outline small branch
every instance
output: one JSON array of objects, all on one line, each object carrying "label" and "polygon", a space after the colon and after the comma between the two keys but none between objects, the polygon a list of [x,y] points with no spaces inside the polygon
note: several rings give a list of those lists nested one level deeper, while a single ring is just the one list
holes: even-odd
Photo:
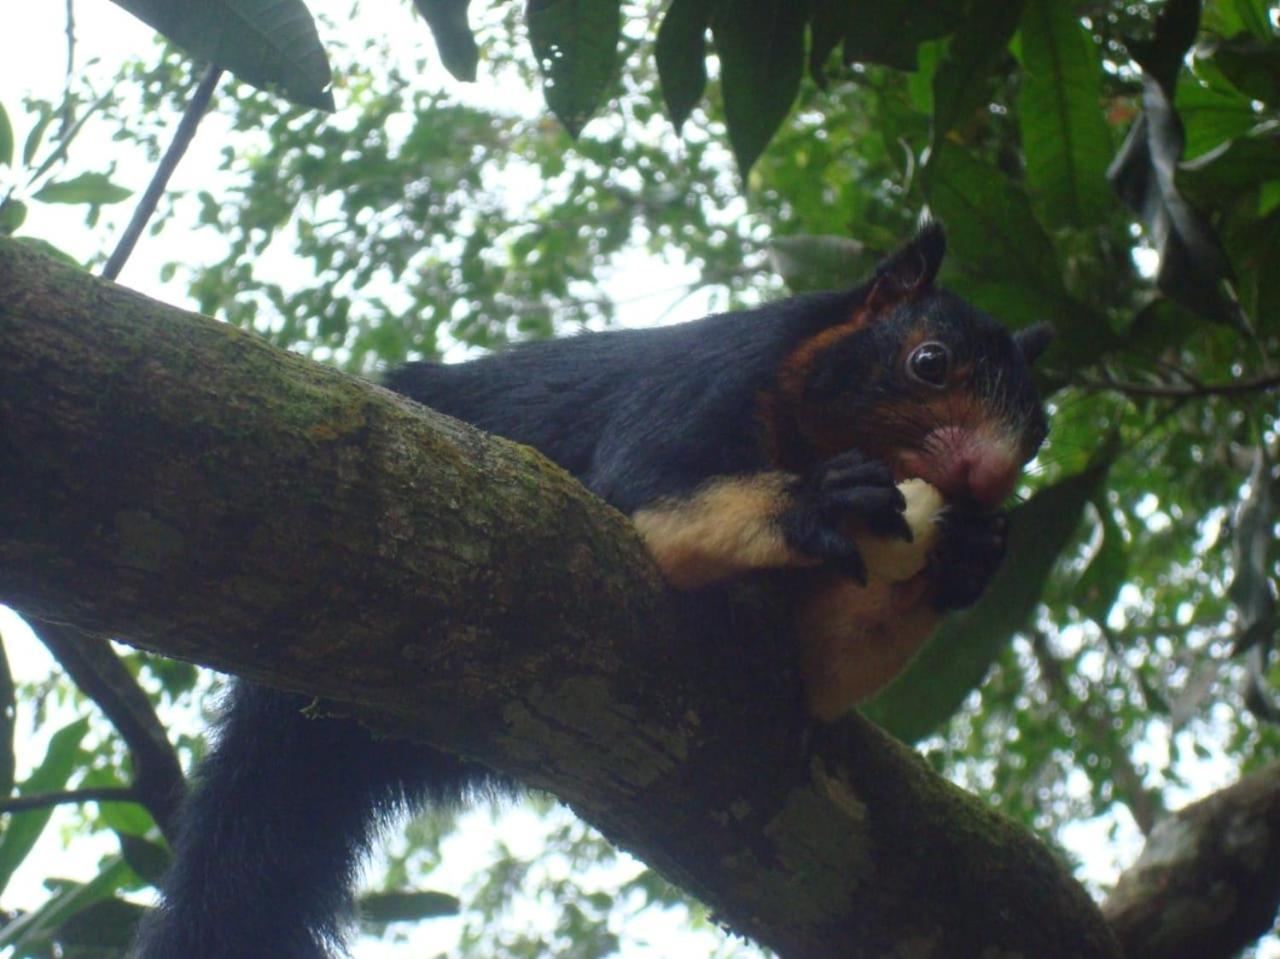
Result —
[{"label": "small branch", "polygon": [[1280,385],[1280,374],[1271,374],[1225,383],[1208,383],[1192,382],[1185,385],[1163,384],[1142,384],[1115,380],[1107,373],[1099,380],[1087,380],[1081,384],[1084,389],[1096,392],[1105,391],[1115,391],[1129,396],[1180,399],[1197,398],[1211,396],[1231,396],[1270,390]]},{"label": "small branch", "polygon": [[133,250],[143,230],[153,214],[173,172],[192,141],[200,120],[205,112],[222,73],[222,69],[211,64],[206,70],[189,102],[172,141],[117,245],[103,269],[103,276],[108,279],[116,279]]},{"label": "small branch", "polygon": [[76,44],[75,29],[74,0],[65,0],[65,28],[67,52],[62,114],[57,139],[64,141],[74,122],[74,111],[73,88],[75,76],[75,48]]},{"label": "small branch", "polygon": [[82,692],[96,703],[125,740],[133,760],[134,784],[130,789],[132,796],[147,808],[165,836],[171,840],[174,836],[177,808],[185,789],[185,780],[175,752],[146,695],[107,642],[85,635],[70,626],[32,618],[39,637]]},{"label": "small branch", "polygon": [[125,802],[138,802],[139,798],[134,789],[126,787],[102,787],[74,790],[66,790],[0,799],[0,813],[16,813],[48,808],[58,805],[116,801]]},{"label": "small branch", "polygon": [[1137,862],[1123,873],[1102,909],[1130,959],[1230,959],[1272,927],[1280,899],[1280,871],[1274,867],[1280,852],[1280,765],[1272,764],[1162,820],[1149,837]]}]

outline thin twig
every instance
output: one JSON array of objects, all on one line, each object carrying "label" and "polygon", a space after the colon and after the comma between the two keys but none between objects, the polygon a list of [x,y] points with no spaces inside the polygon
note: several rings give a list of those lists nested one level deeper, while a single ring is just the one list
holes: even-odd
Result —
[{"label": "thin twig", "polygon": [[65,0],[65,28],[67,52],[62,115],[56,140],[62,140],[66,138],[74,122],[75,102],[73,98],[73,86],[75,78],[75,50],[76,42],[75,31],[74,0]]},{"label": "thin twig", "polygon": [[116,801],[129,802],[138,802],[136,791],[126,787],[101,787],[72,790],[66,790],[0,799],[0,813],[15,813],[47,808],[58,805]]},{"label": "thin twig", "polygon": [[121,238],[103,270],[103,276],[108,279],[116,279],[153,214],[173,172],[192,140],[222,73],[222,69],[211,64],[206,70],[190,100],[171,142]]},{"label": "thin twig", "polygon": [[1124,382],[1105,377],[1100,380],[1085,381],[1082,388],[1093,391],[1113,391],[1132,396],[1183,399],[1212,396],[1227,396],[1266,391],[1280,386],[1280,374],[1274,373],[1225,383],[1207,383],[1195,382],[1189,385],[1157,384],[1145,384]]}]

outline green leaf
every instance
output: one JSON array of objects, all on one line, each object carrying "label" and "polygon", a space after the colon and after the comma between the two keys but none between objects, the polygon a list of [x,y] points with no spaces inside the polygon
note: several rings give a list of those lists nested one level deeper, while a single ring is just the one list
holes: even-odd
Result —
[{"label": "green leaf", "polygon": [[48,128],[54,117],[54,112],[48,104],[40,103],[37,108],[40,116],[28,135],[23,148],[23,165],[29,167],[39,147]]},{"label": "green leaf", "polygon": [[93,902],[71,915],[56,928],[56,938],[65,956],[81,956],[98,956],[104,953],[121,956],[131,943],[138,923],[146,912],[146,907],[123,899],[112,897]]},{"label": "green leaf", "polygon": [[1155,283],[1161,292],[1208,320],[1230,326],[1238,325],[1237,308],[1222,294],[1221,281],[1231,276],[1231,270],[1211,221],[1179,192],[1173,173],[1182,158],[1184,142],[1183,125],[1168,96],[1167,89],[1154,74],[1146,74],[1143,83],[1143,113],[1136,119],[1107,175],[1119,198],[1141,217],[1160,258]]},{"label": "green leaf", "polygon": [[1175,107],[1182,124],[1184,140],[1183,159],[1189,160],[1221,147],[1223,143],[1235,137],[1245,135],[1257,125],[1260,118],[1255,113],[1247,96],[1225,85],[1211,86],[1188,79],[1178,85]]},{"label": "green leaf", "polygon": [[831,289],[846,287],[869,275],[876,265],[877,257],[862,244],[842,236],[786,235],[775,237],[769,244],[769,257],[772,266],[792,291]]},{"label": "green leaf", "polygon": [[239,79],[263,90],[276,85],[286,98],[301,105],[332,112],[331,71],[312,16],[302,0],[205,0],[196,4],[182,0],[114,0],[123,7],[190,54],[229,70]]},{"label": "green leaf", "polygon": [[[51,738],[44,759],[17,791],[20,796],[32,796],[61,790],[76,767],[81,742],[88,729],[89,721],[87,717],[72,722],[56,732]],[[51,807],[11,814],[0,842],[0,892],[4,889],[14,872],[27,856],[52,814]]]},{"label": "green leaf", "polygon": [[1098,515],[1102,536],[1099,546],[1080,578],[1075,591],[1076,602],[1083,613],[1103,625],[1128,574],[1128,556],[1123,534],[1104,495],[1098,495],[1093,502]]},{"label": "green leaf", "polygon": [[790,111],[796,97],[804,67],[805,5],[788,0],[740,0],[719,8],[711,22],[721,66],[721,82],[728,135],[741,174],[744,179]]},{"label": "green leaf", "polygon": [[1034,215],[1025,193],[998,169],[973,157],[965,150],[945,142],[935,147],[925,171],[925,190],[933,213],[947,225],[949,246],[965,269],[986,277],[1017,281],[1024,285],[1058,293],[1062,288],[1052,243]]},{"label": "green leaf", "polygon": [[1221,72],[1235,87],[1249,96],[1272,106],[1280,102],[1280,48],[1273,39],[1263,40],[1243,35],[1220,42],[1217,46],[1213,58]]},{"label": "green leaf", "polygon": [[617,50],[621,29],[620,0],[530,0],[526,14],[531,44],[543,77],[544,94],[549,107],[574,139],[596,111],[615,76],[618,64]]},{"label": "green leaf", "polygon": [[1274,40],[1274,34],[1270,25],[1268,0],[1216,0],[1205,5],[1202,27],[1223,37],[1233,37],[1245,31],[1262,40]]},{"label": "green leaf", "polygon": [[933,732],[953,715],[968,694],[980,685],[994,661],[1034,613],[1047,580],[1065,547],[1071,542],[1086,503],[1095,495],[1108,470],[1099,465],[1040,491],[1011,513],[1009,555],[977,605],[946,620],[905,672],[868,703],[863,712],[900,739],[911,743]]},{"label": "green leaf", "polygon": [[1273,133],[1267,135],[1234,139],[1214,150],[1180,166],[1177,175],[1177,184],[1190,199],[1202,208],[1226,208],[1233,198],[1258,188],[1263,182],[1280,180],[1280,135]]},{"label": "green leaf", "polygon": [[14,955],[24,955],[26,950],[38,944],[42,945],[48,942],[62,925],[93,905],[109,898],[117,891],[134,885],[137,877],[121,857],[113,857],[105,861],[98,875],[86,883],[62,881],[57,892],[37,909],[21,915],[0,930],[0,948],[12,947]]},{"label": "green leaf", "polygon": [[11,235],[17,231],[25,221],[27,213],[27,205],[21,201],[10,198],[0,203],[0,235]]},{"label": "green leaf", "polygon": [[1272,5],[1266,0],[1235,0],[1232,4],[1245,29],[1260,39],[1275,40],[1275,33],[1271,25],[1270,11]]},{"label": "green leaf", "polygon": [[158,886],[171,862],[172,856],[166,847],[137,835],[117,833],[123,857],[135,874],[150,884]]},{"label": "green leaf", "polygon": [[[154,827],[154,820],[145,807],[137,802],[113,801],[105,801],[98,804],[100,819],[112,830],[124,836],[143,837]],[[115,776],[106,776],[107,781],[115,781]]]},{"label": "green leaf", "polygon": [[1072,298],[1063,287],[1052,243],[1033,213],[1027,194],[996,168],[978,160],[965,151],[945,141],[936,145],[924,174],[924,187],[933,213],[946,224],[953,265],[959,267],[964,276],[949,281],[960,293],[1014,327],[1044,320],[1053,322],[1059,331],[1051,353],[1055,368],[1072,369],[1094,360],[1114,342],[1115,337],[1103,315]]},{"label": "green leaf", "polygon": [[664,16],[657,35],[654,54],[668,115],[678,133],[705,90],[707,80],[706,63],[707,35],[717,0],[673,0]]},{"label": "green leaf", "polygon": [[478,52],[474,36],[469,23],[467,12],[469,0],[414,0],[414,5],[425,19],[432,33],[442,64],[457,79],[468,82],[475,82],[478,62]]},{"label": "green leaf", "polygon": [[933,80],[933,134],[936,142],[957,126],[974,111],[986,107],[992,97],[987,78],[1005,57],[1008,43],[1017,25],[1023,6],[1023,0],[989,0],[978,4],[962,30],[954,34],[948,55],[938,67]]},{"label": "green leaf", "polygon": [[424,919],[456,915],[460,912],[461,902],[456,896],[436,891],[394,891],[371,893],[359,898],[359,915],[363,923],[382,924],[403,921],[416,921]]},{"label": "green leaf", "polygon": [[8,796],[12,794],[15,784],[15,749],[16,693],[7,655],[0,643],[0,796]]},{"label": "green leaf", "polygon": [[[908,71],[915,70],[917,48],[920,43],[947,34],[964,16],[964,5],[948,0],[915,0],[911,4],[886,3],[881,0],[813,0],[813,53],[811,59],[811,71],[817,76],[823,64],[836,45],[843,43],[843,60],[845,64],[868,62],[881,64]],[[802,9],[804,5],[793,2],[792,6]]]},{"label": "green leaf", "polygon": [[7,166],[12,164],[15,146],[14,133],[7,113],[4,106],[0,103],[0,166]]},{"label": "green leaf", "polygon": [[1026,167],[1027,183],[1051,225],[1087,226],[1104,219],[1112,203],[1105,173],[1113,151],[1100,103],[1102,70],[1099,55],[1091,34],[1078,22],[1072,6],[1052,0],[1028,0],[1020,24],[1023,73],[1018,113]]},{"label": "green leaf", "polygon": [[69,204],[84,203],[96,205],[121,202],[132,195],[132,191],[111,183],[107,175],[102,173],[85,173],[66,181],[51,181],[34,194],[34,199],[48,203],[64,203]]}]

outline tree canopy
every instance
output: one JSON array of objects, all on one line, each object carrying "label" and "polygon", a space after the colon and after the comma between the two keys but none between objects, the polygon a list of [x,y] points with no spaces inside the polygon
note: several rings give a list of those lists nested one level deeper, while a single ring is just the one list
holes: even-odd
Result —
[{"label": "tree canopy", "polygon": [[[1187,931],[1176,897],[1149,895],[1172,834],[1211,825],[1226,808],[1269,837],[1277,739],[1275,466],[1280,302],[1280,47],[1275,6],[1256,0],[1062,4],[1041,0],[979,0],[899,6],[848,0],[673,0],[666,4],[565,0],[470,5],[464,0],[427,0],[314,15],[300,0],[199,4],[119,1],[168,40],[101,80],[72,71],[61,98],[0,101],[0,233],[50,253],[62,239],[41,229],[45,207],[81,204],[103,251],[81,267],[98,270],[131,197],[112,164],[161,155],[185,116],[198,137],[220,137],[206,189],[164,191],[138,247],[165,250],[158,279],[191,307],[305,356],[365,376],[410,357],[451,356],[618,322],[662,322],[692,303],[708,309],[856,281],[928,213],[946,223],[951,251],[941,281],[1014,327],[1051,319],[1059,335],[1044,364],[1053,430],[1015,510],[1012,558],[980,605],[949,622],[907,672],[867,707],[866,716],[919,749],[933,768],[1050,842],[1101,900],[1126,871],[1105,911],[1131,956],[1231,955],[1263,935],[1257,954],[1280,955],[1269,931],[1280,889],[1201,859],[1189,871],[1237,895],[1196,894],[1205,924]],[[158,719],[208,691],[192,666],[88,640],[47,610],[35,629],[63,670],[56,678],[0,684],[7,707],[0,784],[13,797],[0,846],[0,891],[30,853],[60,799],[73,844],[104,835],[117,847],[88,883],[50,877],[47,901],[11,908],[0,941],[20,956],[115,955],[137,910],[125,897],[153,882],[164,856],[165,790],[203,746],[196,734],[168,739]],[[643,905],[676,905],[681,894],[647,871],[607,879],[614,852],[579,824],[552,816],[549,849],[578,868],[502,854],[467,889],[429,890],[449,817],[416,824],[380,872],[366,914],[376,932],[389,922],[464,910],[461,954],[606,956],[628,939],[623,915]],[[496,921],[521,887],[554,893],[554,934]],[[54,702],[69,722],[48,737],[43,759],[24,754],[22,737]],[[0,385],[0,417],[18,404]],[[108,162],[85,143],[111,142]],[[708,949],[746,951],[732,939]],[[0,540],[18,542],[12,518]]]}]

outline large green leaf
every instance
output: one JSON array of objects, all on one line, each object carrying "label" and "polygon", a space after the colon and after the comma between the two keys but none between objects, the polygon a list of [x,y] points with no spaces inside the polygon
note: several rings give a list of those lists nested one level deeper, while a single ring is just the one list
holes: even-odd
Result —
[{"label": "large green leaf", "polygon": [[707,81],[706,62],[706,36],[717,0],[674,0],[665,13],[657,35],[654,54],[668,115],[678,132],[704,93]]},{"label": "large green leaf", "polygon": [[1270,3],[1266,0],[1218,0],[1208,4],[1204,11],[1203,22],[1204,29],[1224,37],[1233,37],[1242,32],[1247,32],[1260,39],[1267,40],[1273,39],[1274,35],[1269,18]]},{"label": "large green leaf", "polygon": [[121,956],[131,943],[138,923],[146,911],[146,907],[120,898],[112,897],[99,899],[74,912],[56,927],[56,940],[63,950],[62,955],[80,957]]},{"label": "large green leaf", "polygon": [[979,686],[993,663],[1017,631],[1026,625],[1036,608],[1048,578],[1064,549],[1071,542],[1085,505],[1095,494],[1106,475],[1106,467],[1095,467],[1042,490],[1012,513],[1008,557],[977,605],[946,620],[905,672],[875,697],[862,711],[903,741],[913,742],[931,733],[953,715],[971,691]]},{"label": "large green leaf", "polygon": [[1112,186],[1124,202],[1140,216],[1160,257],[1156,278],[1157,287],[1168,296],[1204,318],[1233,326],[1237,323],[1237,312],[1222,292],[1220,282],[1232,273],[1211,222],[1182,195],[1174,175],[1183,154],[1183,127],[1166,90],[1154,75],[1148,74],[1143,83],[1143,113],[1137,118],[1108,173]]},{"label": "large green leaf", "polygon": [[[27,780],[21,784],[18,793],[23,796],[40,795],[62,789],[76,766],[79,755],[80,744],[88,729],[88,718],[81,718],[60,729],[51,738],[44,759]],[[52,814],[52,807],[11,814],[0,844],[0,892],[4,889],[12,875],[33,847]]]},{"label": "large green leaf", "polygon": [[195,3],[184,0],[114,0],[191,55],[230,70],[238,78],[263,90],[274,86],[291,102],[332,112],[331,71],[312,16],[302,0],[203,0]]},{"label": "large green leaf", "polygon": [[62,881],[53,895],[37,909],[24,913],[0,930],[0,948],[12,948],[15,955],[24,955],[26,950],[31,950],[47,943],[55,937],[60,927],[96,904],[110,899],[119,890],[136,886],[138,878],[122,858],[113,857],[105,861],[98,874],[86,883]]},{"label": "large green leaf", "polygon": [[924,174],[924,184],[932,212],[946,224],[953,263],[964,275],[948,281],[977,304],[1015,327],[1047,319],[1055,324],[1058,336],[1051,351],[1055,368],[1070,369],[1092,361],[1115,340],[1105,318],[1070,296],[1063,285],[1052,243],[1033,212],[1027,194],[999,170],[944,140],[936,145]]},{"label": "large green leaf", "polygon": [[34,199],[49,203],[65,203],[70,204],[85,203],[95,205],[121,202],[132,195],[132,191],[112,183],[106,174],[98,173],[83,173],[69,180],[49,182],[34,194]]},{"label": "large green leaf", "polygon": [[24,144],[22,154],[23,165],[29,167],[43,140],[45,134],[55,115],[51,107],[43,102],[36,105],[40,116],[29,132]]},{"label": "large green leaf", "polygon": [[1028,0],[1020,22],[1022,74],[1018,113],[1028,186],[1050,224],[1083,226],[1096,223],[1105,216],[1112,202],[1105,175],[1111,153],[1110,137],[1101,109],[1101,63],[1092,35],[1079,22],[1072,7],[1054,0]]},{"label": "large green leaf", "polygon": [[1231,140],[1216,150],[1183,164],[1178,171],[1177,184],[1190,199],[1206,208],[1224,208],[1239,194],[1255,190],[1266,181],[1280,181],[1280,134],[1272,132],[1265,135]]},{"label": "large green leaf", "polygon": [[1123,533],[1104,494],[1095,497],[1094,504],[1098,517],[1102,538],[1095,553],[1077,583],[1074,600],[1083,613],[1101,624],[1105,624],[1120,589],[1126,581],[1128,572],[1128,556]]},{"label": "large green leaf", "polygon": [[530,0],[527,9],[527,20],[531,44],[543,77],[545,95],[548,106],[574,139],[596,111],[615,76],[618,64],[617,50],[621,29],[620,0]]},{"label": "large green leaf", "polygon": [[434,891],[394,891],[365,894],[359,900],[359,913],[362,923],[379,925],[393,922],[414,921],[431,918],[456,915],[460,912],[461,904],[457,897],[446,893]]},{"label": "large green leaf", "polygon": [[14,135],[11,123],[5,108],[0,103],[0,166],[9,166],[13,160],[15,145]]},{"label": "large green leaf", "polygon": [[1241,35],[1221,42],[1217,45],[1213,58],[1221,72],[1235,87],[1249,96],[1271,106],[1280,105],[1280,47],[1273,38],[1263,40],[1250,36]]},{"label": "large green leaf", "polygon": [[805,14],[804,6],[791,0],[739,0],[719,7],[711,23],[721,64],[721,83],[729,138],[740,172],[745,177],[791,110],[803,74]]},{"label": "large green leaf", "polygon": [[938,67],[933,80],[933,134],[935,141],[941,139],[975,110],[988,105],[991,94],[985,79],[1005,57],[1008,43],[1018,23],[1024,0],[984,0],[976,5],[963,30],[957,31],[952,39],[948,55]]},{"label": "large green leaf", "polygon": [[16,691],[8,661],[8,655],[0,642],[0,796],[7,796],[12,793],[15,785],[15,751]]},{"label": "large green leaf", "polygon": [[1260,118],[1254,111],[1249,97],[1223,83],[1212,85],[1196,82],[1194,78],[1187,78],[1178,84],[1174,105],[1182,126],[1183,144],[1182,159],[1190,160],[1221,147],[1224,142],[1247,133],[1257,125]]},{"label": "large green leaf", "polygon": [[[948,0],[918,0],[909,4],[886,3],[881,0],[812,0],[813,46],[810,64],[812,73],[818,77],[827,58],[837,45],[843,44],[843,61],[847,64],[863,62],[877,63],[909,71],[917,67],[916,53],[920,43],[944,35],[963,19],[966,5]],[[803,8],[804,4],[792,3],[795,8]]]},{"label": "large green leaf", "polygon": [[469,82],[475,81],[478,62],[478,51],[468,18],[467,10],[470,0],[414,0],[414,4],[426,21],[431,31],[443,65],[457,79]]},{"label": "large green leaf", "polygon": [[1001,171],[956,146],[945,142],[936,145],[925,171],[924,187],[933,213],[947,225],[949,245],[966,270],[988,277],[1017,280],[1025,285],[1057,292],[1062,287],[1052,243],[1032,211],[1027,195]]},{"label": "large green leaf", "polygon": [[11,198],[0,201],[0,235],[9,236],[18,230],[25,221],[27,213],[27,207],[24,202]]}]

